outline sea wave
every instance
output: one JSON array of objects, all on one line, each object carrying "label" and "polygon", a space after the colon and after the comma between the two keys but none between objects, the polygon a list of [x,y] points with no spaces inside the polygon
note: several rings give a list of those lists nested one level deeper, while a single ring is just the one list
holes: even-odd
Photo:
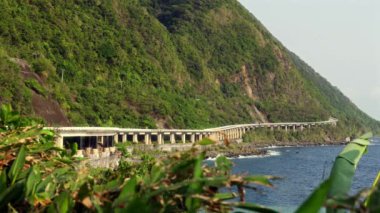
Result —
[{"label": "sea wave", "polygon": [[[281,152],[276,150],[269,150],[268,149],[267,154],[263,155],[241,155],[234,157],[227,157],[227,159],[232,159],[230,160],[237,159],[248,159],[259,158],[263,158],[277,156],[281,155]],[[221,155],[217,155],[219,156],[213,158],[211,157],[210,157],[205,160],[210,161],[214,161]]]},{"label": "sea wave", "polygon": [[273,145],[269,145],[271,146],[263,147],[269,149],[284,148],[298,147],[298,145],[292,145],[294,146],[290,145],[279,146]]}]

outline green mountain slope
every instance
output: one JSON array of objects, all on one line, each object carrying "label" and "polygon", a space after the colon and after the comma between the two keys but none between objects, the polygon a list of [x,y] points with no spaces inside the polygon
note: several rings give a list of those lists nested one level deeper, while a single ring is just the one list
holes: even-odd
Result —
[{"label": "green mountain slope", "polygon": [[[378,129],[380,124],[362,112],[341,93],[282,45],[244,8],[236,0],[194,1],[170,0],[58,0],[54,1],[42,0],[23,1],[19,0],[0,0],[0,87],[1,91],[0,102],[11,102],[13,106],[26,114],[53,118],[47,122],[65,125],[114,125],[128,127],[163,127],[196,128],[257,121],[304,121],[325,120],[332,116],[342,120],[339,128],[346,134],[370,128]],[[45,106],[50,106],[49,110],[40,110]]]}]

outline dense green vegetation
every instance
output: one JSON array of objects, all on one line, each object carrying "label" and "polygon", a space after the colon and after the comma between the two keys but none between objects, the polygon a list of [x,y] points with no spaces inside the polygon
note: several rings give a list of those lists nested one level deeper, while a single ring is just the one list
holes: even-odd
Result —
[{"label": "dense green vegetation", "polygon": [[[130,0],[100,0],[96,1],[66,0],[51,1],[41,0],[24,1],[20,0],[0,0],[0,103],[10,103],[25,114],[33,114],[32,95],[38,94],[56,100],[74,125],[93,125],[102,126],[199,128],[237,123],[244,123],[265,119],[269,121],[304,121],[327,120],[330,115],[341,120],[338,127],[342,137],[370,128],[378,129],[380,124],[363,113],[338,91],[295,56],[287,51],[252,15],[235,0],[196,1]],[[14,64],[15,58],[26,60],[34,73],[38,74],[43,83],[22,76],[24,70]]]}]

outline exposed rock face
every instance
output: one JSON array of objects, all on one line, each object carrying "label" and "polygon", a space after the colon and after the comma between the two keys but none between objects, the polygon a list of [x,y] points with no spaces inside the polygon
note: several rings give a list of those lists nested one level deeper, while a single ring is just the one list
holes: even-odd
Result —
[{"label": "exposed rock face", "polygon": [[[45,97],[37,92],[32,90],[32,100],[31,102],[34,114],[38,117],[42,118],[46,121],[48,125],[53,126],[68,126],[71,124],[61,108],[58,102],[49,97]],[[21,70],[21,74],[24,80],[34,79],[39,85],[43,87],[47,87],[47,85],[41,77],[35,73],[31,71],[30,65],[24,60],[16,58],[12,58],[11,61],[12,61],[19,65]]]}]

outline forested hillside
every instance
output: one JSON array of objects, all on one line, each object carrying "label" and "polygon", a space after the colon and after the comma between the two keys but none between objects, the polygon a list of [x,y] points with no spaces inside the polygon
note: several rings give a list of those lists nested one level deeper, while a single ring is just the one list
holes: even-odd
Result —
[{"label": "forested hillside", "polygon": [[338,129],[342,131],[342,136],[371,128],[378,129],[380,124],[362,112],[339,91],[288,50],[268,32],[262,24],[235,0],[197,0],[193,1],[171,0],[30,0],[0,0],[0,103],[10,103],[25,114],[42,117],[49,123],[57,125],[80,125],[103,126],[200,128],[237,123],[255,122],[304,121],[327,120],[331,115],[341,120]]}]

